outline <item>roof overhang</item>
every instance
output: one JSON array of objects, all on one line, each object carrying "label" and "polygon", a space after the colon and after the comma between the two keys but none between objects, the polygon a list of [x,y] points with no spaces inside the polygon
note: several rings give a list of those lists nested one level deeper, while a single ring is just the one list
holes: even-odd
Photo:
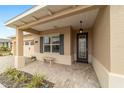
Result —
[{"label": "roof overhang", "polygon": [[12,19],[5,23],[7,24],[4,25],[14,28],[18,27],[16,28],[23,30],[34,27],[40,24],[40,25],[56,20],[67,17],[74,15],[81,14],[79,13],[84,13],[88,11],[89,11],[103,7],[102,5],[77,5],[79,6],[75,5],[47,5],[47,6],[46,5],[42,6],[35,6],[35,7],[20,15]]},{"label": "roof overhang", "polygon": [[0,43],[6,42],[10,42],[10,39],[4,39],[0,38]]},{"label": "roof overhang", "polygon": [[13,23],[22,19],[25,17],[30,15],[35,12],[44,7],[46,7],[46,5],[42,5],[40,6],[35,6],[32,8],[19,15],[18,15],[15,17],[9,20],[5,23],[5,25],[13,28],[14,27],[10,25],[13,24]]},{"label": "roof overhang", "polygon": [[14,28],[19,27],[32,22],[39,20],[41,18],[52,15],[54,13],[52,12],[57,12],[68,8],[70,5],[66,6],[68,5],[42,5],[38,6],[35,6],[32,8],[17,16],[9,20],[5,23],[6,26]]}]

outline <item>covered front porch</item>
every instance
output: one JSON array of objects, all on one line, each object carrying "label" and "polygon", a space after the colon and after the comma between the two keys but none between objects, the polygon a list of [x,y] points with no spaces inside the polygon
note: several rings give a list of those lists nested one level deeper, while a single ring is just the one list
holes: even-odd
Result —
[{"label": "covered front porch", "polygon": [[[95,22],[95,20],[98,14],[100,9],[104,7],[102,6],[55,6],[47,6],[48,10],[44,10],[44,11],[41,9],[46,9],[46,7],[44,7],[40,9],[35,13],[30,14],[31,17],[28,17],[28,15],[24,18],[14,23],[14,24],[18,24],[20,26],[15,25],[16,27],[16,50],[15,67],[19,68],[24,66],[25,64],[25,58],[24,56],[27,51],[25,51],[24,46],[24,36],[23,32],[26,32],[31,33],[34,41],[34,47],[32,50],[33,53],[32,56],[36,56],[38,60],[43,60],[44,55],[45,56],[49,56],[54,58],[55,59],[55,63],[65,64],[67,65],[71,65],[76,62],[80,61],[82,62],[91,63],[92,61],[92,28]],[[77,40],[77,34],[81,34],[83,33],[87,33],[87,38],[84,38],[86,41],[83,45],[83,38],[81,37],[86,37],[84,36],[80,36],[81,38],[78,38],[80,41]],[[44,15],[44,18],[41,17],[44,13],[45,14],[47,13],[48,17]],[[81,27],[83,30],[83,32],[78,31]],[[39,15],[38,11],[42,14],[42,15]],[[83,22],[81,26],[80,21],[82,21]],[[32,20],[32,22],[29,22],[29,20]],[[82,43],[77,43],[81,41]]]},{"label": "covered front porch", "polygon": [[49,63],[44,63],[37,61],[25,66],[26,67],[19,69],[21,70],[32,74],[37,73],[38,73],[45,76],[45,80],[46,79],[54,83],[55,84],[54,87],[59,88],[97,88],[101,87],[98,80],[95,72],[91,64],[84,64],[80,63],[74,64],[70,66],[58,64],[54,64],[50,65]]},{"label": "covered front porch", "polygon": [[[30,12],[31,13],[27,12],[19,16],[26,16],[19,19],[15,19],[13,23],[11,21],[7,24],[11,27],[16,27],[16,51],[15,62],[14,64],[16,68],[21,69],[25,71],[29,71],[29,73],[38,72],[39,70],[41,74],[42,72],[50,79],[54,82],[58,82],[57,83],[59,86],[56,87],[63,87],[61,86],[72,87],[100,87],[97,81],[97,76],[96,78],[95,73],[92,67],[93,66],[96,72],[101,85],[104,87],[108,86],[108,76],[103,72],[105,74],[101,74],[102,70],[107,69],[109,72],[110,68],[109,47],[110,49],[109,34],[110,31],[109,26],[109,6],[86,5],[78,6],[69,5],[67,6],[40,6],[36,8],[38,9],[33,8]],[[31,33],[33,40],[34,40],[33,53],[31,56],[35,56],[37,58],[38,62],[36,62],[32,63],[25,67],[25,61],[24,36],[23,32],[26,32]],[[50,66],[46,63],[42,64],[44,57],[51,57],[55,59],[55,60],[52,66]],[[84,22],[82,23],[84,24],[80,25],[80,21]],[[80,29],[84,29],[81,32]],[[85,36],[84,33],[88,33]],[[25,51],[28,53],[30,52]],[[50,72],[53,71],[53,73]],[[80,35],[79,37],[77,36]],[[82,62],[80,63],[77,62]]]}]

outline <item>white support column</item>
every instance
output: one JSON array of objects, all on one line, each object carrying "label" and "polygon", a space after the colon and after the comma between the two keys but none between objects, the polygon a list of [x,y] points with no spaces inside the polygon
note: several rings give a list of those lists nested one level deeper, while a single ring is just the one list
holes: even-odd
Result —
[{"label": "white support column", "polygon": [[15,62],[14,66],[15,64],[15,68],[19,68],[24,67],[25,63],[25,59],[23,55],[23,31],[22,31],[18,29],[16,29],[16,51]]}]

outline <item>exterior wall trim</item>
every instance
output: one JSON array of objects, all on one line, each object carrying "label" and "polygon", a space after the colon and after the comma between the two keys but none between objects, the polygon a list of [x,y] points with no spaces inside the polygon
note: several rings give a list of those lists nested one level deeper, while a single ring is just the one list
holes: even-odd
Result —
[{"label": "exterior wall trim", "polygon": [[106,88],[124,88],[124,75],[113,73],[109,72],[102,64],[101,65],[99,61],[98,63],[98,61],[95,57],[91,57],[93,58],[93,62],[92,63],[96,73],[99,81],[101,85],[101,87]]},{"label": "exterior wall trim", "polygon": [[124,75],[114,73],[110,73],[109,76],[110,78],[109,83],[109,87],[114,88],[124,88]]},{"label": "exterior wall trim", "polygon": [[101,85],[101,87],[105,88],[109,87],[109,71],[98,61],[100,60],[98,60],[94,57],[92,55],[92,64],[95,71],[97,75],[99,81]]}]

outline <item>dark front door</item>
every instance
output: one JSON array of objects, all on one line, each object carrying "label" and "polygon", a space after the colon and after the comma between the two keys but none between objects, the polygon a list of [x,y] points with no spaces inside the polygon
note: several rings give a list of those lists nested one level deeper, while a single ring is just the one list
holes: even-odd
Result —
[{"label": "dark front door", "polygon": [[77,62],[81,62],[88,63],[88,33],[86,32],[82,33],[78,33],[77,36]]}]

